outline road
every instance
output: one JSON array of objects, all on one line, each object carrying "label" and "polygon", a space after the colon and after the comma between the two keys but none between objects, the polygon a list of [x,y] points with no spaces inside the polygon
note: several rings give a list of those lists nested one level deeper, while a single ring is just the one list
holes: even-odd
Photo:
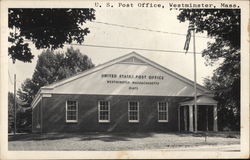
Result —
[{"label": "road", "polygon": [[157,149],[155,150],[170,151],[211,151],[228,152],[240,152],[240,144],[235,144],[237,145],[233,144],[235,145],[216,145],[218,146],[211,145],[213,146],[209,145],[202,146],[188,147],[181,147],[171,148],[161,149]]}]

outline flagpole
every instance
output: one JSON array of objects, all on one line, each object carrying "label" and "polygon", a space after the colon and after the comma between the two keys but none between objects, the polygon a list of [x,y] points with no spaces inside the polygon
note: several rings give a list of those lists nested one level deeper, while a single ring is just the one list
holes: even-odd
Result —
[{"label": "flagpole", "polygon": [[194,131],[197,132],[197,116],[198,118],[197,114],[198,110],[197,109],[197,90],[196,75],[196,53],[195,38],[195,28],[193,28],[193,47],[194,63],[194,93],[195,91],[194,95],[195,93],[194,98],[194,110],[195,118],[194,116],[195,120],[195,127]]}]

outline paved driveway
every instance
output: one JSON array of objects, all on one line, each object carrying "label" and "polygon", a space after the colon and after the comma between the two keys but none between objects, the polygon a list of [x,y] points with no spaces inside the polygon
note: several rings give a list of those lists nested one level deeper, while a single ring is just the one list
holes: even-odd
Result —
[{"label": "paved driveway", "polygon": [[52,151],[50,150],[58,151],[62,150],[85,151],[108,151],[131,150],[203,150],[212,151],[220,150],[225,151],[229,150],[234,151],[238,151],[240,147],[240,139],[238,133],[209,133],[206,139],[204,133],[199,133],[195,134],[187,133],[85,133],[63,134],[28,134],[12,136],[9,136],[9,150],[35,150]]}]

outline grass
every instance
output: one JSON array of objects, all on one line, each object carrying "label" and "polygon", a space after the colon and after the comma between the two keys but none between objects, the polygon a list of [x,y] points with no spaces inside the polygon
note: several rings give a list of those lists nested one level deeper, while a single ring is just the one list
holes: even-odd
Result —
[{"label": "grass", "polygon": [[220,132],[216,133],[212,132],[209,132],[205,142],[205,134],[203,133],[140,133],[69,133],[37,134],[31,134],[9,135],[9,150],[36,150],[49,151],[53,150],[55,151],[62,150],[85,151],[100,151],[135,150],[164,149],[172,148],[187,147],[214,146],[232,145],[236,145],[240,144],[240,137],[239,133],[224,133]]}]

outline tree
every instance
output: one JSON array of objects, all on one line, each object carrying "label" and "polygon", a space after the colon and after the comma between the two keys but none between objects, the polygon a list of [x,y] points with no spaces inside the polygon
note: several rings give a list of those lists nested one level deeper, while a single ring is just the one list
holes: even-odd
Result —
[{"label": "tree", "polygon": [[10,92],[8,92],[8,132],[9,132],[13,131],[14,127],[14,94]]},{"label": "tree", "polygon": [[31,125],[31,104],[35,96],[41,87],[71,76],[78,73],[91,68],[95,66],[94,65],[91,60],[87,55],[82,54],[79,50],[75,50],[71,47],[64,53],[55,52],[51,50],[46,50],[41,53],[38,57],[37,66],[36,64],[35,70],[31,79],[27,79],[22,83],[21,87],[18,91],[18,95],[23,104],[22,105],[23,108],[26,108],[24,113],[21,119],[26,118],[26,125]]},{"label": "tree", "polygon": [[[15,121],[14,105],[15,101],[14,100],[14,94],[10,92],[8,92],[8,132],[13,132],[14,130],[14,122],[15,124],[14,119]],[[18,129],[17,131],[19,132],[23,125],[24,124],[25,124],[24,118],[21,118],[23,114],[25,111],[24,109],[20,107],[21,105],[20,99],[16,98],[16,128]]]},{"label": "tree", "polygon": [[186,9],[181,11],[177,18],[182,22],[189,21],[193,23],[196,27],[196,32],[202,32],[206,31],[209,36],[214,38],[216,42],[209,42],[207,49],[203,50],[202,55],[206,60],[208,65],[213,65],[215,61],[221,60],[222,62],[218,68],[214,70],[213,75],[211,79],[207,78],[204,82],[206,87],[210,89],[215,91],[215,98],[218,102],[218,121],[220,129],[226,126],[230,127],[231,129],[235,129],[239,130],[240,122],[240,9],[222,9],[224,10],[216,9]]},{"label": "tree", "polygon": [[87,21],[91,21],[95,19],[95,9],[16,9],[12,8],[8,10],[9,18],[9,23],[8,25],[10,29],[9,39],[10,45],[8,52],[9,56],[13,59],[13,63],[18,60],[25,62],[31,62],[34,56],[32,53],[28,43],[24,40],[27,40],[35,44],[36,49],[52,49],[62,48],[64,45],[64,43],[70,43],[74,42],[82,44],[86,35],[90,32],[88,28],[84,28],[83,24]]}]

